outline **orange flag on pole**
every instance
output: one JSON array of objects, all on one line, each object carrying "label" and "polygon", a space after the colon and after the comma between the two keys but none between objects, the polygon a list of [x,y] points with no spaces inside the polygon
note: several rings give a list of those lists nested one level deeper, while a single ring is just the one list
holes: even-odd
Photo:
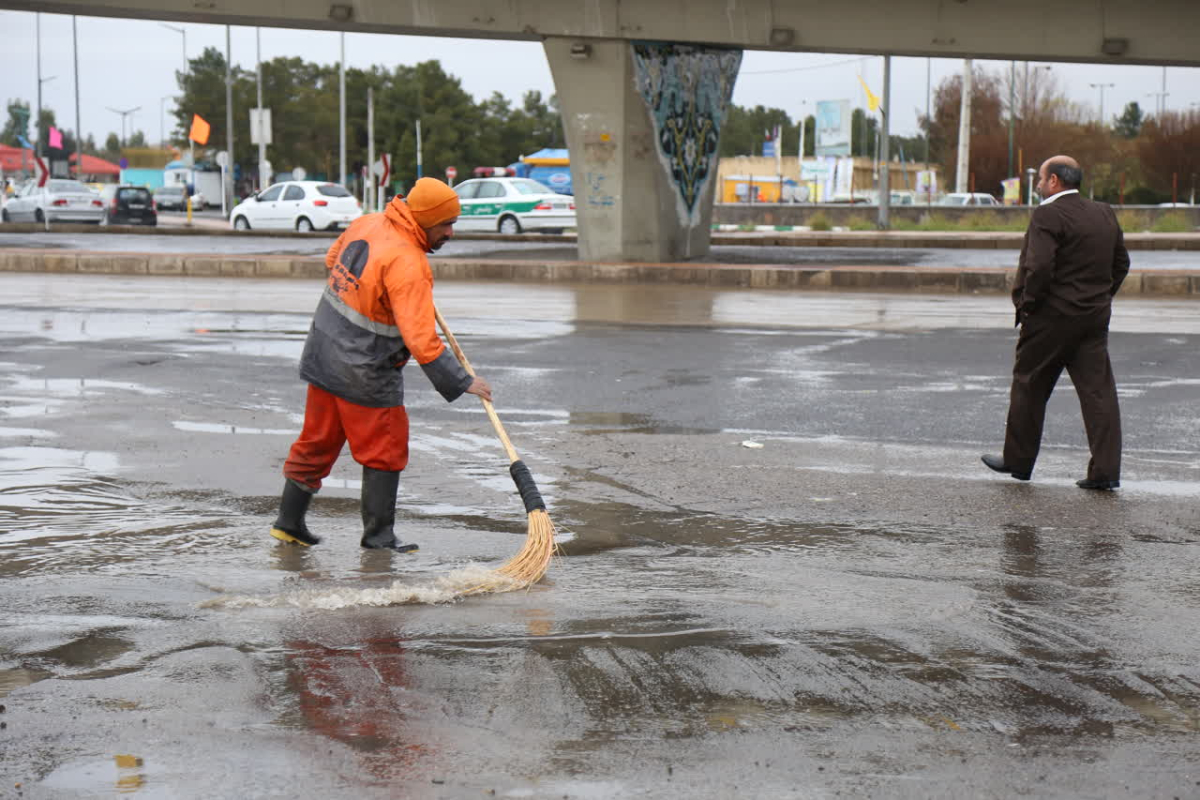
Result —
[{"label": "orange flag on pole", "polygon": [[210,124],[197,114],[194,114],[189,136],[191,140],[198,144],[203,145],[207,143],[210,133]]}]

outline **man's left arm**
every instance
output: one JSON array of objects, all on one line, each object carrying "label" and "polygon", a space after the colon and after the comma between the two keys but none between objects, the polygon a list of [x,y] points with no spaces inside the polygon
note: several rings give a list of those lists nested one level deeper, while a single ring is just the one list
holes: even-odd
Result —
[{"label": "man's left arm", "polygon": [[1018,308],[1021,314],[1035,313],[1042,304],[1054,279],[1060,226],[1059,214],[1048,204],[1035,209],[1029,226],[1023,264],[1025,279],[1024,289]]},{"label": "man's left arm", "polygon": [[1131,261],[1123,239],[1123,232],[1114,212],[1110,206],[1109,211],[1117,232],[1113,256],[1112,283],[1110,294],[1115,296],[1127,275],[1130,268]]}]

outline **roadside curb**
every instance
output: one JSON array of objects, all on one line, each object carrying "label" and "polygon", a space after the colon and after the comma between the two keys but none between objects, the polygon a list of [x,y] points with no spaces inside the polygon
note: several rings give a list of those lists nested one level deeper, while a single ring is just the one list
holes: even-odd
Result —
[{"label": "roadside curb", "polygon": [[[547,262],[439,257],[430,260],[436,279],[451,281],[499,281],[582,284],[662,284],[733,288],[969,294],[993,294],[1009,292],[1015,268],[840,266],[723,265],[686,263],[667,264],[631,263]],[[0,271],[165,276],[325,279],[324,258],[281,255],[239,256],[202,256],[186,254],[104,253],[80,251],[51,251],[9,248],[0,250]],[[1121,288],[1123,294],[1200,298],[1200,273],[1180,270],[1132,271]]]},{"label": "roadside curb", "polygon": [[[1021,249],[1024,234],[1019,232],[1000,232],[851,231],[847,230],[815,231],[789,226],[757,226],[754,231],[738,230],[714,231],[709,241],[714,245],[800,247],[963,249]],[[239,231],[195,225],[191,227],[148,226],[108,226],[101,229],[94,225],[58,224],[49,228],[52,233],[97,233],[174,236],[215,236],[292,239],[335,239],[339,231],[318,231],[304,233],[288,230],[261,230]],[[1200,233],[1169,233],[1125,232],[1125,244],[1129,250],[1200,251]],[[572,233],[556,234],[526,233],[511,235],[480,232],[455,232],[455,238],[466,241],[532,242],[565,245],[577,242],[577,235]],[[6,223],[0,226],[0,233],[40,234],[46,232],[45,227],[34,223]]]}]

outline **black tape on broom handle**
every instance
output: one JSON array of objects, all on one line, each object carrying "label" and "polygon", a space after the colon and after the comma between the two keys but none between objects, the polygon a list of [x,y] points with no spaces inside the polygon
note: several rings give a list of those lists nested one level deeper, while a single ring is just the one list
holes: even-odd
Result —
[{"label": "black tape on broom handle", "polygon": [[510,473],[521,497],[527,512],[531,513],[536,510],[545,510],[546,507],[530,471],[523,461],[518,459],[510,464]]}]

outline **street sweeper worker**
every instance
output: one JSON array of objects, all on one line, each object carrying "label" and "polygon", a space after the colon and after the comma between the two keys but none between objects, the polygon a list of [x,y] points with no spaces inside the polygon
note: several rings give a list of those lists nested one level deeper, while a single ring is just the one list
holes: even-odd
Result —
[{"label": "street sweeper worker", "polygon": [[426,254],[440,248],[451,236],[461,210],[458,195],[439,179],[420,178],[406,198],[396,196],[383,212],[361,216],[345,230],[326,254],[328,280],[313,319],[300,363],[300,375],[308,384],[304,425],[283,466],[285,481],[278,517],[269,533],[281,541],[310,546],[321,540],[306,528],[305,512],[348,440],[352,457],[362,466],[361,512],[363,525],[362,547],[410,553],[418,546],[399,542],[393,531],[399,476],[408,463],[409,422],[404,403],[403,367],[412,356],[441,396],[452,402],[465,392],[491,401],[491,386],[482,377],[471,378],[436,333],[432,272]]}]

